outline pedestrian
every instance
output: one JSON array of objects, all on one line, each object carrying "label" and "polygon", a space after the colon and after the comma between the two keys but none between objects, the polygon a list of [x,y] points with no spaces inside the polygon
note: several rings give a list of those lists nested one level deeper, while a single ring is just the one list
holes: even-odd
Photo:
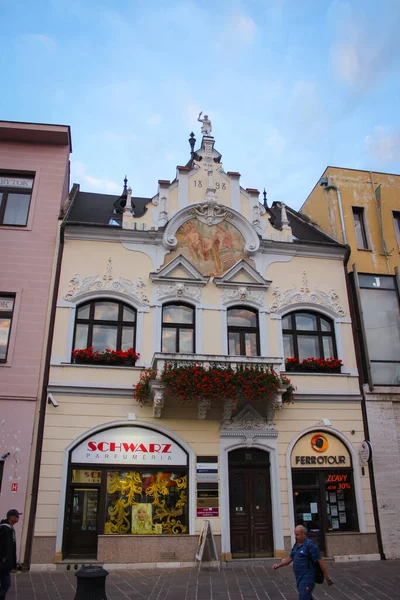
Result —
[{"label": "pedestrian", "polygon": [[16,540],[14,526],[19,521],[19,517],[22,513],[15,509],[10,509],[7,513],[6,519],[0,521],[0,600],[4,600],[7,592],[11,584],[11,570],[16,568],[17,564],[16,555]]},{"label": "pedestrian", "polygon": [[279,563],[273,565],[274,570],[292,563],[296,580],[296,583],[299,594],[299,600],[313,600],[312,594],[316,581],[316,569],[314,564],[318,563],[328,584],[332,586],[333,582],[330,577],[325,563],[321,556],[319,549],[307,536],[307,531],[304,526],[298,525],[294,531],[296,542],[293,547],[290,556],[284,559]]}]

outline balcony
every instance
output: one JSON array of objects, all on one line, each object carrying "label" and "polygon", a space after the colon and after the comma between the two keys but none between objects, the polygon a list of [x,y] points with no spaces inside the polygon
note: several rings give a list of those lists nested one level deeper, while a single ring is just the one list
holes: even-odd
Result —
[{"label": "balcony", "polygon": [[[282,408],[283,396],[288,390],[290,386],[289,382],[283,381],[279,371],[282,361],[281,357],[257,357],[191,354],[177,354],[155,353],[153,357],[151,367],[154,371],[153,377],[148,384],[148,402],[152,404],[154,417],[161,418],[163,409],[170,396],[168,392],[165,376],[168,370],[176,374],[178,370],[186,376],[203,374],[204,380],[208,380],[208,389],[210,389],[210,378],[216,376],[216,388],[209,393],[197,391],[194,397],[197,407],[197,415],[199,419],[205,419],[212,406],[220,406],[222,410],[222,421],[227,422],[231,420],[233,412],[239,399],[246,399],[243,389],[251,384],[251,379],[258,378],[260,382],[260,398],[265,419],[268,424],[273,424],[275,411]],[[237,385],[237,394],[233,388],[234,382],[242,381],[247,378],[244,386]],[[224,377],[226,381],[226,389],[231,391],[224,396]],[[204,372],[210,373],[210,377],[204,376]],[[217,394],[217,388],[221,393]]]}]

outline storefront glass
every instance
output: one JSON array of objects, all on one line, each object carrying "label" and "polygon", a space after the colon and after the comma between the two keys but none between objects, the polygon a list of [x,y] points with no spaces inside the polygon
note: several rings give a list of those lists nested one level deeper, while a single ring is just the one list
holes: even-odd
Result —
[{"label": "storefront glass", "polygon": [[97,552],[98,535],[158,535],[163,534],[176,535],[189,534],[188,485],[188,454],[175,440],[156,430],[141,426],[126,425],[98,431],[82,441],[71,451],[66,504],[65,528],[63,546],[64,556],[95,556]]},{"label": "storefront glass", "polygon": [[187,533],[187,472],[181,470],[172,472],[138,470],[134,471],[107,471],[106,511],[104,531],[105,534],[174,534]]},{"label": "storefront glass", "polygon": [[[293,450],[291,460],[295,526],[302,525],[306,527],[309,535],[319,546],[321,551],[325,551],[325,534],[354,531],[358,531],[358,523],[353,478],[353,473],[350,454],[345,445],[336,437],[326,432],[312,432],[304,436],[298,441]],[[340,464],[344,468],[337,468]]]}]

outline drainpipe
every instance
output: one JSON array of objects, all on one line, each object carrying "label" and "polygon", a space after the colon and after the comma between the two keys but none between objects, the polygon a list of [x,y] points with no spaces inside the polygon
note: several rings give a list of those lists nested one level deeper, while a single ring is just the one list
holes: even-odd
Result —
[{"label": "drainpipe", "polygon": [[325,190],[328,191],[332,189],[336,191],[337,195],[339,209],[341,225],[343,241],[344,246],[348,244],[345,229],[343,211],[342,205],[340,188],[330,183],[329,176],[325,178],[321,178],[319,182],[320,186],[324,187]]},{"label": "drainpipe", "polygon": [[64,237],[66,223],[77,193],[80,187],[75,183],[70,194],[71,199],[68,208],[60,226],[59,243],[53,291],[47,343],[45,359],[45,365],[39,411],[35,452],[35,457],[32,484],[31,500],[23,564],[23,569],[29,569],[30,565],[33,541],[34,528],[36,515],[40,473],[41,459],[45,421],[47,397],[48,397],[47,391],[50,373],[50,364],[53,340],[56,311],[60,279],[64,245]]}]

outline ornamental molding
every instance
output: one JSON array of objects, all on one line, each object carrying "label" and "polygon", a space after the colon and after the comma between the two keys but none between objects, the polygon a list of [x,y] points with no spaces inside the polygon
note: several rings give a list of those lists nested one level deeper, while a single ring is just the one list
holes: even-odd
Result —
[{"label": "ornamental molding", "polygon": [[317,289],[311,290],[309,285],[307,273],[303,270],[302,279],[302,285],[298,291],[294,285],[291,289],[281,292],[279,286],[276,286],[272,293],[274,300],[270,310],[272,314],[280,311],[286,307],[291,305],[303,303],[309,303],[319,305],[327,308],[338,317],[344,317],[346,314],[340,303],[340,297],[334,289],[330,289],[327,293]]},{"label": "ornamental molding", "polygon": [[264,305],[265,294],[264,290],[268,288],[271,282],[263,278],[256,269],[244,260],[241,260],[221,277],[214,277],[214,282],[216,286],[222,288],[221,293],[221,300],[224,305],[228,304],[232,302],[251,303],[261,306]]},{"label": "ornamental molding", "polygon": [[223,305],[225,305],[234,302],[239,302],[244,304],[249,303],[255,304],[260,306],[264,306],[264,297],[265,295],[263,291],[257,291],[250,289],[250,290],[245,286],[240,286],[237,288],[222,289],[221,294],[221,300]]},{"label": "ornamental molding", "polygon": [[259,237],[252,226],[247,219],[238,212],[232,209],[219,204],[214,193],[212,193],[205,202],[187,206],[175,214],[169,221],[166,227],[163,237],[163,247],[169,250],[174,250],[177,246],[177,241],[176,234],[180,227],[190,219],[197,218],[200,222],[205,223],[210,226],[215,225],[225,220],[231,223],[238,229],[245,239],[245,251],[248,255],[252,255],[259,249],[260,243]]},{"label": "ornamental molding", "polygon": [[201,302],[202,296],[202,291],[200,287],[193,285],[189,285],[185,283],[181,283],[177,282],[173,283],[163,282],[156,285],[156,293],[157,299],[162,300],[166,298],[188,299],[197,302]]},{"label": "ornamental molding", "polygon": [[249,432],[261,432],[275,430],[273,422],[269,421],[267,417],[262,417],[258,411],[251,405],[247,404],[238,414],[237,416],[228,420],[223,420],[221,426],[221,431],[228,431],[237,430]]},{"label": "ornamental molding", "polygon": [[73,276],[69,282],[69,287],[68,291],[64,296],[65,301],[76,302],[83,296],[91,292],[115,292],[134,300],[145,307],[150,303],[146,293],[146,285],[141,277],[137,277],[135,282],[121,276],[115,280],[113,274],[112,260],[109,256],[104,274],[101,278],[98,274],[91,276],[83,277],[78,273]]}]

